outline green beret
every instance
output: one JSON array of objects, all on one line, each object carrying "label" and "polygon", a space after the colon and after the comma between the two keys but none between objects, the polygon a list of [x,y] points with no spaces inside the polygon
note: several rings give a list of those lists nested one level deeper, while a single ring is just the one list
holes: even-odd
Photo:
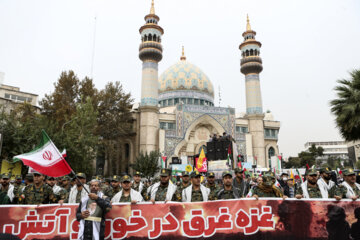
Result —
[{"label": "green beret", "polygon": [[234,176],[232,175],[231,171],[224,171],[222,174],[222,178],[223,178],[228,175],[232,177]]}]

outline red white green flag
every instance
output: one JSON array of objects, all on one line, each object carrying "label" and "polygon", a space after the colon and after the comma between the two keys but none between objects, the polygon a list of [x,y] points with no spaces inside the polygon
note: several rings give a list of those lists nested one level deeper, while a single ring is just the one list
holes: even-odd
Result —
[{"label": "red white green flag", "polygon": [[231,157],[230,159],[231,153],[231,146],[230,144],[228,148],[227,163],[230,168],[231,166]]},{"label": "red white green flag", "polygon": [[24,164],[45,175],[53,177],[58,177],[63,176],[69,174],[72,170],[66,161],[63,156],[56,147],[44,130],[42,130],[42,138],[39,145],[35,149],[28,153],[26,153],[13,157],[13,162],[19,161],[21,160]]}]

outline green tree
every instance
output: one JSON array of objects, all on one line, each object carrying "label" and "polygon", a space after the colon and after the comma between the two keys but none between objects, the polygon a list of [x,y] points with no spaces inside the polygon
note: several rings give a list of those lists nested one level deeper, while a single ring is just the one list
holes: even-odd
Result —
[{"label": "green tree", "polygon": [[145,178],[149,179],[159,172],[160,168],[159,163],[160,153],[157,151],[152,151],[149,153],[150,154],[141,152],[137,158],[136,157],[136,161],[131,167],[136,171],[138,171],[142,173]]},{"label": "green tree", "polygon": [[298,157],[289,157],[288,161],[283,163],[286,165],[284,165],[286,169],[287,168],[298,168],[302,167],[301,163],[301,159]]},{"label": "green tree", "polygon": [[339,128],[341,134],[345,140],[350,141],[360,140],[360,70],[355,70],[350,73],[351,79],[342,79],[337,81],[340,85],[336,86],[334,90],[335,90],[337,95],[337,99],[335,99],[330,102],[331,108],[331,112],[335,115],[337,127]]}]

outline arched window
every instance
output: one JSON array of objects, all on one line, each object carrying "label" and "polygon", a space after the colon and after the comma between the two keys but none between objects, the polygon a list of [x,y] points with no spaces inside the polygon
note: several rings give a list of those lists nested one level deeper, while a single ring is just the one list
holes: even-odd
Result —
[{"label": "arched window", "polygon": [[156,41],[157,39],[157,37],[154,33],[153,37],[153,41]]},{"label": "arched window", "polygon": [[148,39],[148,41],[152,41],[152,36],[153,35],[149,34]]},{"label": "arched window", "polygon": [[250,56],[253,56],[254,54],[254,52],[252,48],[250,51]]},{"label": "arched window", "polygon": [[259,55],[258,54],[257,50],[255,48],[255,56]]},{"label": "arched window", "polygon": [[249,56],[249,50],[246,50],[246,56]]},{"label": "arched window", "polygon": [[272,147],[271,146],[268,150],[268,156],[270,160],[272,156],[275,156],[275,149]]},{"label": "arched window", "polygon": [[147,35],[144,36],[144,41],[147,41]]},{"label": "arched window", "polygon": [[160,42],[160,36],[158,36],[157,41],[158,42]]}]

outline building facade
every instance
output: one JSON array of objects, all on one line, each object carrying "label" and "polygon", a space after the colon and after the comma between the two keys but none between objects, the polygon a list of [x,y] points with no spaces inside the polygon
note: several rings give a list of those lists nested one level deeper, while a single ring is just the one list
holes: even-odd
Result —
[{"label": "building facade", "polygon": [[324,151],[323,153],[325,158],[330,157],[346,159],[348,158],[348,147],[346,142],[344,141],[321,141],[317,142],[309,142],[305,143],[305,150],[308,151],[314,144],[316,148],[321,147],[325,150]]},{"label": "building facade", "polygon": [[[163,50],[161,41],[164,31],[158,24],[160,19],[155,13],[154,2],[152,1],[150,13],[145,16],[145,23],[140,29],[141,41],[139,49],[139,57],[142,62],[142,75],[141,102],[134,105],[132,111],[134,119],[134,130],[136,134],[124,147],[130,150],[126,157],[130,163],[134,162],[138,152],[147,152],[158,150],[171,161],[173,157],[182,158],[197,155],[202,147],[205,146],[211,135],[215,133],[221,135],[225,132],[233,136],[236,141],[237,152],[245,157],[246,161],[252,161],[262,167],[268,167],[270,158],[280,153],[277,143],[280,126],[280,121],[275,121],[271,113],[263,111],[259,75],[263,68],[260,53],[261,43],[255,39],[256,32],[251,29],[248,17],[246,30],[242,35],[244,39],[239,48],[241,52],[241,66],[240,71],[245,75],[246,97],[246,113],[236,113],[235,108],[215,107],[214,98],[215,93],[213,85],[208,76],[197,66],[188,61],[183,48],[180,60],[166,69],[163,73],[158,76],[158,64],[162,58]],[[233,100],[241,102],[240,98]]]}]

